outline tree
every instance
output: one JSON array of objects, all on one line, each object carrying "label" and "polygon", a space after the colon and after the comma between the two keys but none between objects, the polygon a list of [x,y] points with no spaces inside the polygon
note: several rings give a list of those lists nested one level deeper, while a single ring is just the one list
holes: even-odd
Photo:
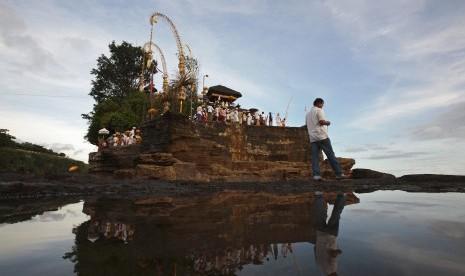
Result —
[{"label": "tree", "polygon": [[7,129],[0,129],[0,147],[12,147],[16,145],[17,143],[13,140],[17,138],[13,136],[8,133],[10,131]]},{"label": "tree", "polygon": [[[101,55],[97,60],[97,68],[92,69],[90,73],[96,77],[92,82],[92,87],[89,95],[93,97],[96,102],[91,112],[87,114],[82,114],[82,117],[88,121],[89,125],[87,133],[85,137],[91,144],[98,144],[98,130],[104,127],[113,132],[126,130],[133,126],[139,125],[145,117],[146,111],[149,104],[148,97],[145,93],[138,91],[144,55],[142,48],[133,46],[129,43],[123,41],[119,46],[114,41],[109,44],[110,56]],[[150,70],[144,70],[144,84],[150,82]],[[156,62],[152,63],[156,66]]]},{"label": "tree", "polygon": [[[96,76],[92,83],[92,88],[89,94],[91,96],[99,103],[109,98],[115,98],[120,100],[139,87],[140,74],[142,69],[143,57],[143,51],[141,47],[135,47],[124,41],[120,45],[116,45],[114,41],[109,45],[110,57],[102,55],[97,59],[97,68],[91,69],[91,74]],[[146,72],[145,79],[149,80],[149,76]]]}]

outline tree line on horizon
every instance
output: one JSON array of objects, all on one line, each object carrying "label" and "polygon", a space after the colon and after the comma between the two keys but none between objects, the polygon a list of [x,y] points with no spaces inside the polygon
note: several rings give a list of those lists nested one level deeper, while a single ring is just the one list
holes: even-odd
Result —
[{"label": "tree line on horizon", "polygon": [[48,149],[43,146],[35,144],[28,142],[20,142],[22,143],[15,141],[16,137],[10,134],[8,129],[0,129],[0,148],[10,148],[23,150],[41,153],[49,154],[58,156],[62,157],[66,157],[65,153],[58,153],[50,149]]}]

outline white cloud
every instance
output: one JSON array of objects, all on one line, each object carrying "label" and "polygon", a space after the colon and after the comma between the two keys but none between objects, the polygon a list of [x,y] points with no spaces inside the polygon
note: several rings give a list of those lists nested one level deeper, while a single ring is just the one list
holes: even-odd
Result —
[{"label": "white cloud", "polygon": [[440,22],[434,26],[435,19],[420,15],[426,8],[425,1],[397,1],[381,2],[361,1],[349,3],[329,0],[324,2],[332,14],[336,26],[350,42],[355,57],[361,62],[369,64],[378,75],[395,79],[384,91],[372,91],[380,96],[375,102],[366,104],[360,116],[356,118],[351,126],[372,129],[380,128],[384,124],[407,117],[415,116],[432,109],[447,106],[458,101],[462,101],[465,94],[464,90],[457,88],[465,83],[464,67],[465,61],[465,55],[455,54],[454,58],[449,58],[448,55],[465,50],[465,20],[461,17],[450,16],[444,23]]},{"label": "white cloud", "polygon": [[446,274],[451,273],[465,274],[465,268],[460,258],[442,250],[430,249],[412,246],[396,238],[385,235],[376,237],[374,241],[370,241],[375,245],[375,249],[380,253],[390,255],[390,258],[396,258],[403,261],[398,262],[400,268],[404,268],[404,272],[412,271],[409,265],[414,264],[424,267],[430,267],[438,269]]}]

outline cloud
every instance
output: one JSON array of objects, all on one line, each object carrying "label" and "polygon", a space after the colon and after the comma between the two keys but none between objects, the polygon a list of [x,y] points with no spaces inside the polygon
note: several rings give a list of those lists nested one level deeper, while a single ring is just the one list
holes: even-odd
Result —
[{"label": "cloud", "polygon": [[59,152],[71,151],[75,151],[74,145],[70,144],[54,143],[49,145],[45,144],[44,147],[48,148],[56,152],[61,153]]},{"label": "cloud", "polygon": [[191,11],[198,15],[201,14],[226,14],[247,15],[251,15],[265,12],[264,8],[267,6],[267,2],[264,0],[232,0],[224,2],[223,1],[209,0],[198,1],[194,0],[185,0],[187,1],[182,1],[177,5],[181,8],[186,8],[187,5]]},{"label": "cloud", "polygon": [[371,151],[381,151],[389,149],[389,147],[383,145],[371,144],[365,144],[365,145],[349,147],[346,148],[342,151],[349,153],[355,153]]},{"label": "cloud", "polygon": [[66,214],[59,213],[53,212],[47,212],[42,215],[38,216],[35,220],[43,222],[51,222],[62,221],[65,219],[66,215]]},{"label": "cloud", "polygon": [[92,44],[90,40],[80,37],[67,37],[63,38],[63,41],[67,43],[68,45],[69,46],[75,50],[80,51],[82,51],[89,48],[92,48]]},{"label": "cloud", "polygon": [[362,1],[347,3],[336,1],[328,0],[323,3],[328,9],[335,25],[349,42],[354,58],[368,66],[373,68],[373,72],[380,77],[391,80],[390,84],[385,86],[384,90],[372,92],[378,96],[363,108],[360,116],[352,121],[351,127],[372,130],[384,127],[386,123],[394,123],[420,115],[425,112],[450,105],[458,101],[463,101],[465,91],[461,88],[465,82],[464,66],[465,60],[465,39],[463,35],[465,31],[465,20],[460,14],[449,10],[446,17],[441,17],[432,12],[441,8],[434,5],[427,5],[425,1],[391,1],[382,3]]},{"label": "cloud", "polygon": [[374,104],[372,108],[362,116],[355,119],[351,126],[370,129],[382,127],[383,123],[399,121],[402,122],[402,117],[412,117],[419,113],[429,109],[445,107],[457,101],[461,97],[461,93],[439,93],[436,91],[443,91],[448,89],[446,87],[426,88],[421,91],[424,95],[412,95],[406,94],[390,97],[383,98],[383,100]]},{"label": "cloud", "polygon": [[383,235],[385,236],[379,236],[375,239],[371,241],[375,246],[375,249],[381,253],[390,255],[389,258],[395,258],[402,261],[397,262],[398,266],[406,268],[404,272],[411,272],[411,265],[416,264],[422,267],[429,267],[439,269],[444,274],[465,274],[465,268],[462,261],[459,256],[450,254],[449,252],[441,250],[417,247],[400,240],[393,237]]},{"label": "cloud", "polygon": [[375,203],[380,204],[396,205],[404,207],[433,207],[438,206],[438,204],[430,203],[411,202],[393,201],[388,201],[384,200],[386,201],[375,201]]},{"label": "cloud", "polygon": [[2,51],[2,59],[5,66],[9,67],[9,70],[17,70],[17,72],[23,72],[25,71],[34,72],[38,74],[49,74],[53,72],[62,72],[64,69],[57,61],[51,52],[41,46],[37,39],[30,35],[29,36],[24,20],[12,8],[0,3],[0,48]]},{"label": "cloud", "polygon": [[343,149],[343,151],[349,153],[364,152],[368,151],[368,148],[364,147],[350,147]]},{"label": "cloud", "polygon": [[465,102],[462,102],[451,106],[447,108],[445,112],[442,114],[433,118],[431,122],[417,127],[412,130],[410,134],[412,138],[422,140],[450,139],[457,139],[462,140],[465,136]]},{"label": "cloud", "polygon": [[380,154],[376,154],[366,157],[366,159],[378,160],[387,159],[398,159],[415,158],[427,155],[431,153],[425,152],[409,152],[395,151],[391,151],[386,153]]},{"label": "cloud", "polygon": [[456,239],[462,241],[464,241],[465,235],[465,223],[461,222],[451,221],[440,220],[437,220],[433,221],[431,226],[433,231],[441,235],[449,238]]}]

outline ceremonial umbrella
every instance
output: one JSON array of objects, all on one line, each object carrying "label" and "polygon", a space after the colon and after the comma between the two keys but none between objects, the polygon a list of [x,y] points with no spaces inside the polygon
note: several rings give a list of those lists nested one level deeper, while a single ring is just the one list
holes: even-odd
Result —
[{"label": "ceremonial umbrella", "polygon": [[105,128],[103,128],[99,130],[98,133],[100,135],[107,135],[111,132]]}]

